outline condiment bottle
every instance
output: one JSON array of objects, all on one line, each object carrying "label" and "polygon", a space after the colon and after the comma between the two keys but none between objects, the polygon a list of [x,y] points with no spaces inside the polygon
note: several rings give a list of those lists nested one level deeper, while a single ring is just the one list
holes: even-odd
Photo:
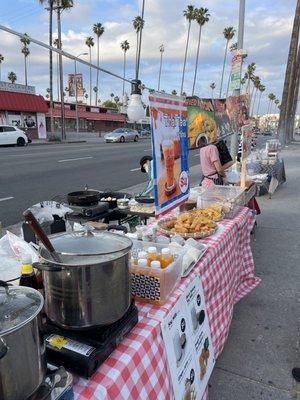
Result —
[{"label": "condiment bottle", "polygon": [[168,248],[163,248],[162,251],[161,258],[160,256],[161,262],[161,268],[165,268],[169,265],[174,261],[174,258],[172,254],[171,255],[171,250]]},{"label": "condiment bottle", "polygon": [[148,266],[148,262],[146,258],[142,258],[138,260],[138,267],[144,268]]},{"label": "condiment bottle", "polygon": [[148,264],[149,268],[151,266],[151,262],[154,261],[159,261],[159,255],[158,255],[156,247],[149,247],[148,250],[147,261],[148,259]]},{"label": "condiment bottle", "polygon": [[30,255],[26,256],[24,256],[22,260],[21,275],[19,283],[19,286],[25,286],[33,288],[37,290],[38,288],[38,283],[37,278],[33,270],[32,261],[32,259]]},{"label": "condiment bottle", "polygon": [[152,261],[150,267],[151,265],[151,268],[155,269],[159,269],[161,268],[161,264],[160,261]]}]

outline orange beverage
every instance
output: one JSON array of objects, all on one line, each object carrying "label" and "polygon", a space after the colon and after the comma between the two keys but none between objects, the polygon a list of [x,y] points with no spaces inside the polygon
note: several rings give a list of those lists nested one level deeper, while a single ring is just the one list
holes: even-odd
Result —
[{"label": "orange beverage", "polygon": [[162,252],[160,259],[161,264],[161,268],[165,268],[169,266],[174,260],[174,258],[169,248],[164,248],[163,247]]},{"label": "orange beverage", "polygon": [[172,188],[174,184],[174,146],[172,141],[168,139],[168,141],[163,142],[162,146],[163,150],[164,158],[166,173],[166,178],[167,188]]},{"label": "orange beverage", "polygon": [[151,266],[151,262],[154,261],[160,261],[160,257],[157,251],[156,247],[149,247],[148,250],[147,260],[149,268]]},{"label": "orange beverage", "polygon": [[174,140],[174,158],[177,159],[180,157],[180,138],[176,136]]}]

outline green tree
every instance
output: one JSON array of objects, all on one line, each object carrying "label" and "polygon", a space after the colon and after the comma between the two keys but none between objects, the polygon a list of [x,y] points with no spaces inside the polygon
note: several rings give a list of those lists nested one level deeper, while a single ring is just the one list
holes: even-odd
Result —
[{"label": "green tree", "polygon": [[246,90],[250,95],[250,87],[252,79],[253,79],[254,73],[256,69],[256,64],[253,62],[247,66],[247,70],[244,77],[247,81],[247,86]]},{"label": "green tree", "polygon": [[172,90],[171,94],[175,96],[177,96],[177,91],[176,90]]},{"label": "green tree", "polygon": [[272,108],[273,102],[276,98],[276,96],[272,93],[271,92],[268,96],[269,101],[267,113],[268,114],[270,113]]},{"label": "green tree", "polygon": [[12,71],[10,72],[9,72],[8,76],[8,80],[12,82],[10,83],[15,83],[17,80],[17,75]]},{"label": "green tree", "polygon": [[138,79],[139,71],[138,72],[139,67],[139,63],[140,45],[141,47],[140,38],[140,34],[144,27],[145,22],[143,18],[140,16],[136,16],[133,21],[133,27],[135,31],[137,36],[136,51],[136,79]]},{"label": "green tree", "polygon": [[29,48],[30,40],[27,34],[25,33],[20,39],[20,41],[23,45],[21,51],[24,56],[24,66],[25,74],[24,72],[25,78],[25,86],[29,85],[28,84],[27,67],[27,58],[30,54],[30,52]]},{"label": "green tree", "polygon": [[[97,66],[99,69],[100,60],[100,38],[103,34],[105,30],[103,25],[101,23],[97,23],[93,25],[93,31],[97,38]],[[98,68],[97,70],[96,81],[96,85],[97,89],[95,99],[95,105],[97,105],[98,101],[99,82],[99,70]]]},{"label": "green tree", "polygon": [[107,100],[103,102],[102,105],[102,106],[106,108],[110,108],[117,109],[117,105],[114,101],[110,100]]},{"label": "green tree", "polygon": [[199,31],[197,49],[196,59],[195,68],[194,78],[192,91],[192,95],[194,95],[196,82],[197,77],[198,65],[200,47],[201,39],[202,28],[209,20],[210,14],[208,13],[208,9],[206,8],[201,7],[200,9],[196,9],[195,14],[195,20],[199,26]]},{"label": "green tree", "polygon": [[[255,104],[256,100],[257,92],[258,91],[261,84],[260,78],[258,76],[254,76],[252,80],[252,81],[254,85],[254,97],[252,93],[252,97],[253,98],[252,105],[252,112],[250,112],[250,115],[253,115],[254,111]],[[250,103],[250,107],[251,109],[251,105]]]},{"label": "green tree", "polygon": [[[91,37],[87,37],[85,43],[88,46],[89,50],[89,61],[91,65],[92,59],[92,48],[94,45],[94,41],[93,37],[89,36]],[[90,98],[90,106],[92,103],[92,68],[90,65],[90,78],[89,76],[90,92],[89,96]]]},{"label": "green tree", "polygon": [[129,52],[130,46],[129,41],[125,40],[122,43],[121,41],[121,45],[120,45],[124,55],[123,60],[123,82],[122,97],[122,101],[124,101],[123,99],[124,97],[125,91],[125,87],[126,69],[126,54],[128,50]]},{"label": "green tree", "polygon": [[237,42],[233,43],[230,47],[230,52],[236,51],[238,46],[237,47]]},{"label": "green tree", "polygon": [[221,99],[222,93],[223,83],[225,68],[228,50],[228,48],[230,40],[232,40],[235,34],[235,29],[232,27],[228,27],[224,29],[223,34],[226,41],[224,56],[223,63],[222,73],[221,78],[221,82],[219,96]]},{"label": "green tree", "polygon": [[262,94],[265,90],[266,89],[264,85],[260,84],[258,89],[260,93],[259,94],[258,106],[257,107],[256,115],[259,115],[260,106]]},{"label": "green tree", "polygon": [[188,22],[188,28],[186,45],[185,50],[184,60],[182,77],[181,88],[180,92],[182,95],[183,91],[184,81],[185,77],[186,65],[188,50],[190,36],[191,24],[192,22],[195,18],[195,7],[192,5],[188,5],[186,9],[186,10],[183,11],[183,14],[186,19]]},{"label": "green tree", "polygon": [[1,53],[0,55],[0,82],[2,79],[2,75],[1,77],[2,73],[2,64],[4,61],[4,57]]},{"label": "green tree", "polygon": [[161,76],[162,70],[163,54],[165,50],[164,46],[163,44],[159,46],[160,58],[159,76],[158,81],[158,92],[160,89]]},{"label": "green tree", "polygon": [[211,93],[211,97],[213,101],[214,98],[214,91],[216,87],[215,83],[213,81],[210,85]]}]

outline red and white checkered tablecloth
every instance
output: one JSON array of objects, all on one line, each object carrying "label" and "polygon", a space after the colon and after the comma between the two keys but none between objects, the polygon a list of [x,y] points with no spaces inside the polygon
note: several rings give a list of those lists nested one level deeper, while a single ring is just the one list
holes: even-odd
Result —
[{"label": "red and white checkered tablecloth", "polygon": [[[201,275],[206,301],[207,310],[216,357],[218,357],[223,349],[228,335],[233,313],[234,304],[250,292],[259,284],[260,280],[254,276],[254,264],[250,244],[250,233],[254,222],[251,211],[244,207],[233,220],[222,221],[224,228],[217,237],[208,238],[202,241],[209,245],[209,249],[187,278],[181,280],[165,305],[161,307],[154,306],[149,304],[138,304],[139,312],[139,321],[137,325],[92,377],[88,380],[77,378],[74,385],[75,399],[87,400],[91,399],[100,400],[171,400],[173,395],[171,382],[162,338],[160,332],[160,322],[176,302],[184,289],[196,274]],[[208,399],[207,390],[202,400]]]}]

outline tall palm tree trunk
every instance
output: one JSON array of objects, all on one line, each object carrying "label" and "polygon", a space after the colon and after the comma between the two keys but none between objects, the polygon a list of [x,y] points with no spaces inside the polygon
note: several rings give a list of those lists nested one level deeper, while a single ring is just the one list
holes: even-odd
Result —
[{"label": "tall palm tree trunk", "polygon": [[[96,90],[95,104],[97,107],[98,99],[98,94],[99,78],[99,69],[98,69],[97,68],[96,82],[97,92]],[[99,68],[99,47],[100,38],[98,35],[97,40],[97,67]]]},{"label": "tall palm tree trunk", "polygon": [[161,52],[160,63],[159,75],[158,84],[158,92],[160,89],[161,76],[162,70],[162,66],[163,52]]},{"label": "tall palm tree trunk", "polygon": [[193,82],[192,95],[194,95],[196,82],[197,77],[198,65],[199,53],[200,49],[201,37],[202,29],[202,25],[200,25],[199,30],[198,43],[197,47],[196,62],[195,69],[194,78]]},{"label": "tall palm tree trunk", "polygon": [[135,78],[138,79],[138,70],[137,72],[138,66],[138,59],[139,43],[139,32],[137,32],[137,40],[136,55],[136,64],[135,62],[136,66],[135,64],[136,75]]},{"label": "tall palm tree trunk", "polygon": [[300,0],[297,0],[295,15],[293,26],[288,57],[285,78],[281,104],[279,121],[278,128],[278,135],[280,140],[282,144],[286,143],[287,139],[287,125],[288,103],[288,98],[291,86],[294,82],[292,82],[292,77],[293,65],[297,56],[298,43],[299,39],[300,15]]},{"label": "tall palm tree trunk", "polygon": [[24,56],[24,66],[25,80],[25,84],[26,88],[28,86],[27,77],[27,58],[28,57]]},{"label": "tall palm tree trunk", "polygon": [[[89,82],[90,84],[90,107],[92,104],[92,69],[90,65],[90,78],[89,76],[90,82]],[[89,61],[91,65],[92,60],[90,59],[92,58],[91,53],[91,45],[89,48]]]},{"label": "tall palm tree trunk", "polygon": [[185,73],[187,57],[188,48],[190,35],[191,23],[191,21],[189,21],[188,32],[186,45],[185,52],[184,62],[183,69],[182,79],[181,86],[181,91],[180,93],[182,96],[184,83]]},{"label": "tall palm tree trunk", "polygon": [[258,102],[257,108],[256,115],[259,115],[260,105],[262,94],[261,90],[260,92]]},{"label": "tall palm tree trunk", "polygon": [[59,55],[57,52],[57,70],[56,74],[57,82],[57,101],[60,101],[60,91],[59,86],[60,88],[59,79]]},{"label": "tall palm tree trunk", "polygon": [[252,117],[254,113],[255,104],[256,100],[257,92],[258,89],[256,88],[254,92],[254,94],[252,106],[252,110],[250,114]]},{"label": "tall palm tree trunk", "polygon": [[[124,55],[123,68],[123,82],[122,97],[122,102],[124,102],[125,86],[126,69],[126,51],[124,51]],[[124,107],[124,104],[123,105]]]},{"label": "tall palm tree trunk", "polygon": [[267,110],[267,114],[271,113],[270,112],[271,100],[269,100],[269,102]]},{"label": "tall palm tree trunk", "polygon": [[[50,98],[50,132],[51,136],[52,136],[54,132],[54,128],[53,107],[53,53],[51,49],[49,51],[49,82],[50,94],[49,92]],[[49,44],[52,48],[53,40],[53,3],[51,0],[49,3]]]},{"label": "tall palm tree trunk", "polygon": [[225,50],[223,64],[222,72],[221,83],[220,87],[219,98],[223,97],[222,96],[222,93],[223,83],[225,67],[226,63],[227,55],[229,40],[228,39],[226,43]]},{"label": "tall palm tree trunk", "polygon": [[231,72],[232,71],[230,71],[227,84],[226,96],[226,100],[228,97],[230,85],[231,73]]}]

